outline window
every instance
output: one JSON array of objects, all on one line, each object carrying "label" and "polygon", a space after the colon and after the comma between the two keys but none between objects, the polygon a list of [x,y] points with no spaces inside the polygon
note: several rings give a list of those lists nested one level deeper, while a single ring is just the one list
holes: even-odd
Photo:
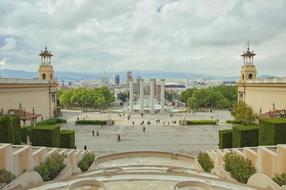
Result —
[{"label": "window", "polygon": [[46,74],[44,74],[46,73],[42,74],[42,79],[45,80],[46,80]]},{"label": "window", "polygon": [[244,74],[242,74],[242,80],[244,80]]},{"label": "window", "polygon": [[254,75],[250,74],[248,75],[248,79],[252,80],[253,76]]}]

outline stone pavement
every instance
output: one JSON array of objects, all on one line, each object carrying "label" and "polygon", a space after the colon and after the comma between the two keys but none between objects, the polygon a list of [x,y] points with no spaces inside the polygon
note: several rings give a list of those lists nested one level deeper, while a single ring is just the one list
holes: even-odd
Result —
[{"label": "stone pavement", "polygon": [[[184,118],[189,119],[216,119],[223,121],[231,118],[229,111],[218,111],[211,113],[181,114],[177,114],[171,118],[169,115],[145,115],[142,117],[139,115],[132,115],[130,120],[126,119],[128,114],[121,118],[118,114],[86,113],[64,113],[64,117],[68,119],[68,123],[61,126],[66,129],[74,129],[76,132],[76,144],[77,148],[83,149],[84,145],[87,145],[87,149],[95,151],[98,156],[114,153],[130,151],[164,151],[182,153],[186,153],[194,155],[198,154],[201,150],[218,148],[218,130],[221,128],[230,128],[230,126],[223,123],[216,126],[208,125],[180,126],[171,122],[180,120]],[[78,116],[81,120],[84,116],[87,119],[106,119],[110,118],[115,120],[115,126],[103,126],[81,125],[75,126],[74,122]],[[99,136],[92,136],[92,130],[99,132]],[[120,142],[117,141],[117,135],[120,134],[121,138]],[[146,124],[147,120],[151,122],[151,126]],[[156,120],[160,119],[160,123],[156,124]],[[146,129],[145,134],[143,131],[143,125]],[[139,124],[144,120],[144,125]],[[134,120],[135,125],[131,124]]]}]

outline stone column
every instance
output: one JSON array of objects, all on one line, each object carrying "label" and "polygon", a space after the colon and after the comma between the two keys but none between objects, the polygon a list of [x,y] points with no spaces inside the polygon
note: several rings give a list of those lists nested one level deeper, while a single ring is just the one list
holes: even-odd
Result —
[{"label": "stone column", "polygon": [[151,79],[150,82],[150,113],[153,114],[155,113],[154,106],[154,96],[155,92],[154,87],[155,83],[155,79]]},{"label": "stone column", "polygon": [[132,78],[129,82],[129,86],[130,84],[129,89],[129,105],[130,107],[129,112],[132,113],[134,112],[133,104],[134,102],[133,103],[134,99],[133,85],[133,81]]},{"label": "stone column", "polygon": [[140,89],[140,113],[143,113],[144,111],[144,82],[143,84],[144,80],[143,79],[139,79]]},{"label": "stone column", "polygon": [[160,113],[164,113],[165,111],[164,107],[165,109],[165,79],[161,79],[161,100],[160,104],[161,106]]}]

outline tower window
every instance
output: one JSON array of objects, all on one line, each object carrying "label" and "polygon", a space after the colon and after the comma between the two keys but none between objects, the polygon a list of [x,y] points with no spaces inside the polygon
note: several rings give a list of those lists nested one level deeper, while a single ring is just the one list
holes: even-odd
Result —
[{"label": "tower window", "polygon": [[251,81],[253,77],[253,75],[251,74],[249,74],[248,77]]},{"label": "tower window", "polygon": [[244,80],[244,74],[242,74],[242,80]]},{"label": "tower window", "polygon": [[44,74],[46,73],[42,74],[42,79],[45,80],[46,80],[46,74]]}]

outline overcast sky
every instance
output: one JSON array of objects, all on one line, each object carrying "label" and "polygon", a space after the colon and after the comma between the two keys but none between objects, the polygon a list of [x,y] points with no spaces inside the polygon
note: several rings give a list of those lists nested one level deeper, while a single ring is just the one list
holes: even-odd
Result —
[{"label": "overcast sky", "polygon": [[52,62],[57,71],[91,72],[98,73],[105,71],[111,72],[130,70],[156,70],[225,75],[238,75],[242,62],[240,55],[246,48],[246,41],[250,41],[251,47],[257,54],[255,61],[259,74],[265,74],[286,76],[286,0],[135,0],[0,0],[0,64],[2,68],[28,70],[37,70],[40,60],[38,53],[47,45],[54,55]]}]

